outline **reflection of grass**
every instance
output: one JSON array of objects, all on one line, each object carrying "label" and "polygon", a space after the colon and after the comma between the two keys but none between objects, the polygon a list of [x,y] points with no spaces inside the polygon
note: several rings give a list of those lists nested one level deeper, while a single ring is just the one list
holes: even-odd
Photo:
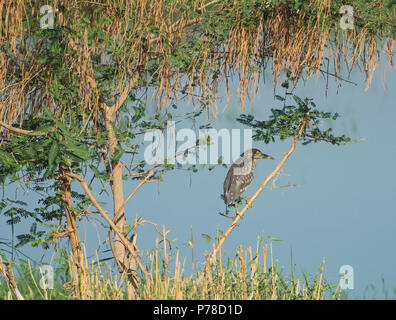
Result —
[{"label": "reflection of grass", "polygon": [[[323,275],[324,267],[323,263],[320,271],[313,277],[304,276],[299,278],[292,272],[287,275],[283,275],[283,268],[279,268],[278,263],[274,261],[272,254],[272,245],[266,244],[254,251],[250,248],[244,250],[241,245],[237,250],[233,259],[227,259],[226,264],[218,255],[216,262],[199,284],[197,274],[186,276],[177,251],[172,260],[172,269],[169,262],[170,257],[164,257],[158,248],[153,252],[147,255],[147,266],[152,278],[151,284],[142,283],[138,291],[138,299],[285,299],[299,299],[303,300],[318,299],[340,299],[342,295],[335,285],[331,285],[324,280]],[[42,290],[39,285],[40,274],[37,269],[32,268],[29,263],[22,261],[13,267],[16,271],[18,288],[25,299],[79,299],[78,289],[73,285],[70,271],[71,258],[67,257],[54,272],[54,289]],[[107,264],[96,261],[89,266],[89,290],[92,298],[101,300],[118,299],[125,299],[125,284],[115,270]],[[16,299],[2,277],[0,283],[0,299]]]},{"label": "reflection of grass", "polygon": [[381,277],[381,287],[380,291],[374,284],[367,285],[363,293],[363,299],[372,299],[370,300],[379,299],[386,299],[384,300],[390,299],[395,300],[396,298],[396,287],[394,286],[390,289],[387,288],[385,284],[385,280],[383,274]]}]

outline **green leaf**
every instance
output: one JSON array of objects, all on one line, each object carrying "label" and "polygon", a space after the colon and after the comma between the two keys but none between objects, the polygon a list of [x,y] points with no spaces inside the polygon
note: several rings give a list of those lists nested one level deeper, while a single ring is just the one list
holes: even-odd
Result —
[{"label": "green leaf", "polygon": [[59,147],[57,141],[54,141],[49,151],[48,158],[48,166],[51,167],[54,163],[54,161],[58,153]]},{"label": "green leaf", "polygon": [[119,161],[121,158],[124,152],[125,151],[121,148],[118,148],[111,158],[112,161]]},{"label": "green leaf", "polygon": [[30,230],[31,233],[34,234],[36,233],[37,229],[37,223],[35,222],[33,223],[32,224]]},{"label": "green leaf", "polygon": [[281,85],[281,87],[288,89],[289,87],[289,82],[288,81],[284,81]]},{"label": "green leaf", "polygon": [[270,236],[268,236],[268,240],[271,241],[285,241],[283,240],[278,238],[274,238]]},{"label": "green leaf", "polygon": [[206,240],[206,244],[209,244],[212,238],[211,239],[210,235],[206,234],[201,234],[202,237]]}]

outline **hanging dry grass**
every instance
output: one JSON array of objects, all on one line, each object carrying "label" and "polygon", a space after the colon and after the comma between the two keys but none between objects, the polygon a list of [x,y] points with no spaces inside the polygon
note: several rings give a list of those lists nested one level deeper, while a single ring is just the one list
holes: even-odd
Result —
[{"label": "hanging dry grass", "polygon": [[[60,0],[47,2],[55,11],[55,30],[63,40],[65,68],[70,71],[70,81],[78,79],[78,98],[73,102],[88,112],[94,120],[101,116],[100,109],[103,101],[117,112],[132,90],[150,86],[154,88],[160,106],[167,106],[170,100],[180,97],[181,91],[206,103],[210,112],[217,113],[216,94],[218,83],[226,82],[227,98],[229,94],[229,77],[238,76],[241,108],[247,95],[255,96],[260,77],[268,61],[272,61],[272,68],[275,84],[279,81],[282,71],[288,68],[295,77],[318,73],[326,55],[333,64],[335,77],[339,79],[342,66],[346,64],[349,71],[356,65],[361,65],[366,74],[368,87],[379,59],[378,50],[386,42],[389,62],[392,66],[394,40],[391,33],[395,15],[394,8],[383,12],[383,1],[375,1],[361,9],[356,1],[354,30],[340,30],[339,0],[309,1],[307,6],[294,11],[286,5],[260,1],[225,1],[183,0],[169,1],[125,0],[115,1],[109,0],[81,1]],[[43,39],[36,36],[39,28],[41,2],[22,0],[1,0],[0,5],[0,64],[0,121],[9,124],[22,121],[24,116],[41,112],[45,106],[61,116],[63,108],[71,108],[47,90],[59,81],[51,66],[41,64]],[[104,86],[97,66],[112,65],[114,69],[112,80]],[[378,17],[376,25],[372,17],[384,12],[389,14]],[[110,98],[105,96],[104,92],[110,94]]]}]

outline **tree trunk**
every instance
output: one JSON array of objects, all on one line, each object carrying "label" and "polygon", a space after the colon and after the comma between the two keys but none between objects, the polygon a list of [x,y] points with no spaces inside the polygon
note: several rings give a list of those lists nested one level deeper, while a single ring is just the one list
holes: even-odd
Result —
[{"label": "tree trunk", "polygon": [[[127,289],[128,299],[133,299],[135,296],[135,292],[138,287],[139,283],[137,276],[137,263],[132,255],[128,254],[128,250],[122,243],[118,235],[114,233],[114,247],[112,246],[113,253],[120,273],[121,273],[126,281]],[[123,186],[123,168],[120,160],[111,161],[112,166],[111,185],[113,195],[114,211],[114,223],[125,237],[128,238],[127,233],[127,224],[124,209],[121,209],[124,201]],[[119,146],[119,144],[112,126],[113,117],[113,113],[109,107],[105,113],[106,129],[108,132],[108,140],[110,157],[112,158],[116,152]]]},{"label": "tree trunk", "polygon": [[73,207],[71,192],[71,178],[65,173],[69,170],[63,167],[60,169],[61,177],[61,186],[63,205],[66,214],[67,232],[70,243],[71,244],[73,260],[72,273],[74,287],[77,289],[81,299],[86,300],[91,298],[89,279],[86,266],[84,259],[84,255],[79,238],[76,221],[76,216]]}]

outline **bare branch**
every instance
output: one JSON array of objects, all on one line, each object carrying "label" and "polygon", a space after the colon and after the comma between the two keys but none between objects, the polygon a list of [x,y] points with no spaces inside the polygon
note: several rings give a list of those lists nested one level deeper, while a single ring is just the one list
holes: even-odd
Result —
[{"label": "bare branch", "polygon": [[79,176],[73,173],[67,173],[70,177],[75,179],[79,181],[92,203],[98,210],[100,214],[106,221],[115,232],[118,236],[123,244],[125,246],[136,261],[139,267],[143,273],[145,277],[147,282],[150,282],[150,276],[136,254],[130,242],[125,237],[118,229],[114,223],[108,216],[97,201],[93,195],[90,189],[89,189],[85,180]]},{"label": "bare branch", "polygon": [[28,130],[20,129],[21,128],[16,128],[12,126],[0,121],[0,126],[2,126],[9,130],[10,131],[21,134],[28,135],[37,136],[41,136],[46,134],[49,132],[36,132]]},{"label": "bare branch", "polygon": [[131,91],[135,86],[136,85],[140,75],[139,68],[137,68],[132,78],[130,78],[127,84],[121,93],[118,99],[115,104],[111,107],[109,107],[109,111],[111,115],[111,116],[117,112],[121,107],[128,97]]},{"label": "bare branch", "polygon": [[127,198],[123,203],[121,207],[118,210],[114,216],[117,217],[124,208],[125,206],[128,202],[133,196],[141,186],[147,182],[147,180],[156,172],[151,171],[136,187]]},{"label": "bare branch", "polygon": [[218,242],[216,246],[208,257],[203,271],[198,279],[199,283],[202,280],[206,272],[208,272],[211,264],[215,260],[217,255],[223,244],[237,224],[241,220],[248,209],[256,199],[269,182],[279,171],[283,167],[287,160],[296,148],[299,139],[305,128],[308,124],[310,120],[310,116],[308,111],[305,116],[295,136],[292,144],[288,151],[284,155],[282,159],[278,164],[274,170],[269,174],[261,185],[250,199],[248,199],[247,203],[239,213],[234,219],[221,238]]}]

